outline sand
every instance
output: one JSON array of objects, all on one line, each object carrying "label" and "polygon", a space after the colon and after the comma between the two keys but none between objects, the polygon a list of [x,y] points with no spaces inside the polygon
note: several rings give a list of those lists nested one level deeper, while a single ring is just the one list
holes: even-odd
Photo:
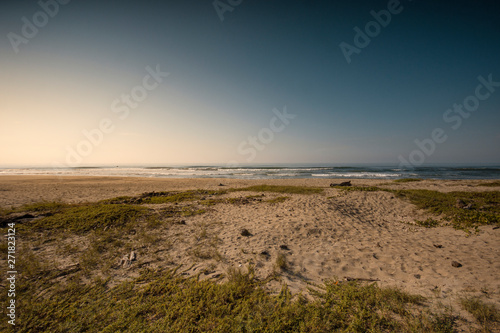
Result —
[{"label": "sand", "polygon": [[[9,176],[0,176],[0,207],[5,208],[34,202],[60,200],[68,202],[88,202],[126,195],[138,195],[144,192],[181,190],[234,188],[260,184],[290,185],[324,187],[324,193],[311,195],[265,193],[263,197],[238,205],[226,203],[213,206],[204,214],[185,218],[185,224],[176,224],[156,235],[159,240],[154,251],[139,251],[136,267],[174,267],[182,263],[186,269],[185,275],[193,275],[204,269],[209,271],[208,278],[224,272],[230,267],[245,267],[250,262],[254,263],[258,277],[268,276],[275,268],[276,258],[280,252],[286,256],[288,269],[282,272],[282,283],[287,283],[293,293],[302,292],[307,295],[307,286],[331,279],[344,279],[348,278],[376,280],[379,286],[397,286],[409,292],[429,297],[430,306],[451,305],[457,313],[467,317],[457,304],[458,298],[467,295],[479,296],[500,308],[500,230],[489,226],[481,227],[478,234],[470,235],[450,227],[428,228],[412,225],[414,220],[424,220],[431,215],[406,201],[396,198],[389,192],[345,192],[329,187],[330,182],[339,182],[331,179],[254,180],[202,179],[168,179],[144,178]],[[476,185],[482,181],[459,181],[430,180],[398,184],[385,180],[352,180],[353,185],[369,185],[402,189],[427,189],[439,191],[488,191],[496,189]],[[213,236],[218,236],[217,249],[223,260],[197,259],[191,255],[195,249],[208,249],[206,242]],[[267,200],[284,195],[290,198],[281,203],[273,204],[258,200]],[[134,269],[116,269],[116,276],[135,275]],[[258,193],[233,192],[225,196],[239,198]],[[281,283],[271,282],[267,287],[272,291],[278,291]],[[208,235],[207,241],[196,237],[204,229]],[[252,235],[248,237],[241,236],[241,228],[247,228]],[[459,262],[463,267],[452,267],[453,261]],[[169,244],[162,247],[162,241]]]},{"label": "sand", "polygon": [[[244,180],[238,179],[192,178],[182,179],[160,178],[110,177],[102,177],[66,176],[62,177],[46,176],[0,176],[0,207],[8,207],[43,201],[61,201],[73,203],[78,202],[90,202],[113,197],[139,194],[152,191],[177,191],[193,189],[221,189],[216,185],[223,183],[231,187],[243,187],[261,184],[323,187],[327,188],[331,182],[339,182],[348,180],[312,179],[300,179]],[[446,192],[451,191],[482,191],[495,190],[495,188],[474,186],[485,181],[475,180],[467,180],[463,181],[455,180],[427,180],[419,182],[395,184],[390,181],[362,179],[364,180],[352,180],[353,185],[369,185],[378,186],[382,184],[388,184],[383,187],[398,189],[426,189]]]}]

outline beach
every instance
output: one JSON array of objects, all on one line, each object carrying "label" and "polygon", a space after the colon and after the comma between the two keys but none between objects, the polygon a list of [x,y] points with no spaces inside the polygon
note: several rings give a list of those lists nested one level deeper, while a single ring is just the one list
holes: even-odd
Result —
[{"label": "beach", "polygon": [[[145,192],[158,191],[177,191],[197,189],[221,189],[218,185],[222,183],[231,187],[242,187],[261,184],[323,187],[327,189],[332,182],[337,183],[350,180],[348,179],[322,179],[318,178],[300,179],[237,179],[215,178],[180,178],[112,177],[77,176],[33,176],[1,175],[0,180],[0,207],[17,206],[34,202],[59,200],[70,203],[83,202],[91,202],[109,198],[127,195],[138,195]],[[456,191],[490,191],[496,189],[489,187],[477,187],[476,185],[490,180],[431,180],[417,182],[387,185],[388,188],[407,189],[427,189],[445,192]],[[370,185],[391,184],[392,180],[380,179],[351,179],[354,184]]]},{"label": "beach", "polygon": [[[131,243],[135,258],[128,265],[118,264],[128,254],[131,247],[116,251],[110,259],[114,266],[105,275],[111,277],[111,285],[138,276],[138,272],[145,267],[157,269],[175,268],[182,264],[182,275],[194,276],[202,272],[201,279],[209,279],[221,276],[231,267],[245,269],[249,264],[255,267],[256,276],[264,280],[276,270],[276,257],[284,258],[279,281],[271,281],[264,287],[276,294],[285,283],[292,293],[310,295],[307,288],[331,280],[351,280],[375,282],[382,287],[398,287],[405,291],[427,297],[428,306],[433,310],[444,306],[452,306],[456,314],[473,319],[456,304],[461,297],[477,296],[500,307],[500,229],[494,225],[480,226],[477,232],[467,232],[448,226],[427,228],[415,223],[437,216],[388,191],[346,191],[339,187],[330,187],[330,183],[340,183],[333,179],[284,179],[262,180],[222,179],[180,179],[109,177],[1,176],[0,181],[0,207],[4,209],[41,202],[57,201],[74,204],[92,202],[125,196],[140,197],[142,193],[163,192],[175,193],[194,190],[202,190],[195,197],[170,203],[155,204],[151,201],[142,205],[155,212],[163,212],[167,209],[188,207],[197,213],[164,217],[170,224],[158,228],[143,242]],[[456,191],[469,192],[496,191],[498,187],[481,186],[482,180],[424,180],[400,183],[381,179],[351,179],[352,187],[375,187],[392,190],[427,190],[449,193]],[[61,254],[61,243],[83,250],[90,245],[84,236],[69,233],[57,242],[34,238],[24,239],[22,232],[18,236],[19,247],[28,247],[36,255],[50,260],[60,269],[77,264],[78,256],[74,254]],[[307,187],[318,189],[318,193],[281,193],[270,191],[252,191],[247,188],[258,185]],[[236,189],[222,194],[215,192]]]}]

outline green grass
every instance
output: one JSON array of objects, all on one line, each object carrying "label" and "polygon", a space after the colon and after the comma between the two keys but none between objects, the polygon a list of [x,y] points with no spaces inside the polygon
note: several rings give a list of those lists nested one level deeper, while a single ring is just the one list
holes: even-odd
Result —
[{"label": "green grass", "polygon": [[0,217],[6,216],[11,213],[14,212],[14,208],[0,207]]},{"label": "green grass", "polygon": [[265,201],[272,204],[276,204],[281,203],[289,199],[291,197],[284,196],[281,196],[271,199]]},{"label": "green grass", "polygon": [[113,204],[128,203],[134,199],[134,197],[128,196],[122,196],[118,197],[102,200],[97,203],[106,204]]},{"label": "green grass", "polygon": [[[482,192],[446,192],[448,193],[426,190],[399,190],[397,191],[390,191],[397,196],[408,200],[419,208],[427,210],[437,215],[443,215],[445,219],[449,220],[455,228],[467,230],[481,225],[500,224],[500,192],[496,191]],[[472,205],[471,209],[456,208],[457,199],[463,200],[466,203]]]},{"label": "green grass", "polygon": [[105,266],[111,265],[111,254],[116,253],[124,247],[125,243],[119,238],[120,236],[113,233],[105,232],[93,235],[90,238],[90,243],[88,247],[77,256],[79,265],[83,272],[87,276],[91,276],[96,269],[101,269],[101,273],[103,271]]},{"label": "green grass", "polygon": [[213,206],[217,204],[225,202],[225,200],[223,199],[218,198],[216,199],[209,199],[201,200],[200,199],[199,204],[207,206]]},{"label": "green grass", "polygon": [[148,204],[156,204],[173,203],[177,203],[185,201],[192,201],[198,198],[198,197],[195,193],[191,192],[180,192],[182,193],[171,194],[163,196],[157,196],[146,198],[141,201],[141,203]]},{"label": "green grass", "polygon": [[322,193],[324,189],[311,187],[295,186],[288,186],[266,185],[255,185],[257,186],[252,186],[244,188],[231,189],[231,191],[240,191],[263,192],[284,193],[291,194],[315,194]]},{"label": "green grass", "polygon": [[[442,192],[418,189],[414,190],[395,190],[387,189],[371,186],[352,186],[350,187],[336,187],[346,192],[353,191],[383,191],[391,193],[400,198],[408,200],[419,208],[426,210],[436,215],[440,215],[446,220],[450,221],[453,227],[467,231],[478,226],[495,224],[500,225],[500,191],[472,192]],[[429,219],[425,221],[416,221],[416,223],[426,227],[435,227],[438,223],[433,219]],[[471,205],[470,209],[465,209],[456,207],[457,199]]]},{"label": "green grass", "polygon": [[[85,285],[76,279],[51,285],[52,290],[40,297],[34,289],[43,287],[45,267],[40,266],[37,273],[41,276],[31,283],[23,285],[24,290],[18,294],[19,310],[16,328],[18,332],[233,332],[330,332],[334,331],[349,332],[448,332],[442,329],[443,319],[434,315],[413,313],[410,309],[423,301],[422,297],[408,294],[396,289],[380,288],[375,285],[365,285],[354,282],[344,283],[328,281],[320,292],[314,291],[315,299],[309,301],[299,295],[296,300],[285,285],[277,296],[271,295],[262,288],[262,282],[256,279],[252,267],[246,272],[234,268],[227,271],[227,282],[217,283],[209,280],[199,281],[195,278],[183,278],[171,270],[142,270],[139,277],[110,288],[106,279],[95,279]],[[7,326],[4,319],[0,325]]]},{"label": "green grass", "polygon": [[189,206],[182,206],[184,207],[176,206],[170,206],[165,208],[160,211],[160,216],[165,218],[180,217],[188,217],[203,214],[207,211],[204,209],[200,209],[195,206],[191,205],[187,205]]},{"label": "green grass", "polygon": [[280,252],[281,253],[278,253],[276,260],[276,267],[281,270],[287,270],[288,268],[288,263],[285,254]]},{"label": "green grass", "polygon": [[200,195],[209,195],[216,196],[225,194],[229,191],[225,190],[207,190],[197,189],[199,190],[195,190],[194,192]]},{"label": "green grass", "polygon": [[415,221],[416,224],[427,228],[431,228],[439,226],[439,222],[437,220],[430,218],[429,218],[424,221],[416,220]]},{"label": "green grass", "polygon": [[482,325],[484,331],[488,332],[491,325],[496,322],[500,322],[500,312],[494,305],[485,303],[478,298],[470,297],[468,298],[462,298],[460,301],[461,306],[467,311],[472,314],[475,319]]},{"label": "green grass", "polygon": [[397,179],[393,181],[396,183],[400,183],[415,182],[423,180],[420,178],[404,178],[402,179]]},{"label": "green grass", "polygon": [[227,199],[223,201],[230,204],[241,204],[249,202],[248,199],[242,198],[227,198]]},{"label": "green grass", "polygon": [[186,201],[192,201],[204,198],[206,196],[214,196],[221,195],[228,192],[224,190],[189,190],[191,191],[177,192],[157,192],[145,193],[142,195],[133,197],[127,196],[122,196],[114,198],[103,200],[98,203],[106,204],[155,204],[178,203]]},{"label": "green grass", "polygon": [[207,211],[203,209],[198,209],[191,207],[187,206],[182,208],[180,214],[181,216],[186,217],[203,214]]},{"label": "green grass", "polygon": [[92,205],[85,205],[66,209],[59,213],[30,222],[22,225],[22,229],[47,230],[52,230],[57,229],[69,231],[76,233],[83,233],[92,230],[108,228],[119,228],[124,226],[128,223],[146,215],[148,210],[146,208],[133,205],[117,204],[94,204]]}]

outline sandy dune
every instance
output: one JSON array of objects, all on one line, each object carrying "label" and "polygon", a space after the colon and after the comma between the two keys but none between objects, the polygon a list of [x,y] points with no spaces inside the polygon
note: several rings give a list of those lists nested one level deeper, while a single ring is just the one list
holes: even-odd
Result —
[{"label": "sandy dune", "polygon": [[[386,192],[345,192],[329,187],[329,179],[257,180],[196,179],[163,179],[56,177],[25,177],[3,176],[0,180],[0,207],[4,208],[33,202],[59,200],[70,202],[92,201],[125,195],[137,195],[145,192],[196,189],[221,189],[217,184],[222,183],[229,187],[240,187],[264,183],[324,187],[324,193],[311,195],[265,193],[263,197],[256,197],[239,204],[222,203],[209,207],[207,213],[186,218],[184,224],[175,224],[159,233],[160,244],[153,250],[139,251],[136,267],[144,264],[161,267],[182,264],[187,268],[193,266],[184,274],[193,275],[204,269],[208,272],[207,278],[225,272],[228,267],[244,267],[250,262],[254,264],[258,276],[265,277],[273,272],[278,254],[284,254],[289,268],[282,272],[282,282],[287,283],[293,292],[307,292],[308,283],[320,283],[327,279],[337,278],[342,279],[349,278],[375,280],[382,286],[398,286],[407,291],[429,297],[432,306],[451,305],[459,313],[467,317],[456,303],[457,298],[466,295],[478,295],[500,307],[500,230],[489,226],[482,227],[477,235],[468,236],[465,232],[448,227],[428,228],[412,225],[413,220],[424,220],[431,215]],[[476,186],[480,181],[441,181],[431,180],[400,184],[379,180],[352,180],[353,185],[375,185],[390,188],[419,188],[440,191],[486,191],[496,189]],[[208,250],[215,247],[223,260],[193,258],[192,254],[195,249]],[[243,192],[232,192],[223,197],[243,198],[263,193]],[[132,268],[117,270],[116,276],[135,274]],[[281,196],[290,197],[283,202],[273,204],[265,201]],[[277,281],[267,285],[273,292],[281,286]],[[240,235],[242,228],[248,229],[252,235],[247,237]],[[197,236],[202,229],[209,236],[204,239]],[[208,240],[217,238],[217,245],[207,245]],[[463,267],[452,267],[452,261],[458,261]],[[162,247],[162,240],[170,245]]]}]

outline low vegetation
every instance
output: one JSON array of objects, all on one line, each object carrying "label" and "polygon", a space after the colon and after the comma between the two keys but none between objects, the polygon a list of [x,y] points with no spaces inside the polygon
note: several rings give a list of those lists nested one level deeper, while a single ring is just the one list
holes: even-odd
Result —
[{"label": "low vegetation", "polygon": [[156,204],[173,203],[177,203],[185,201],[192,201],[198,198],[199,196],[192,192],[180,192],[182,193],[168,194],[160,196],[153,196],[145,198],[140,201],[140,203],[147,204]]},{"label": "low vegetation", "polygon": [[285,254],[280,252],[281,253],[278,253],[276,260],[276,268],[278,268],[280,270],[287,270],[288,266],[288,264],[287,259]]},{"label": "low vegetation", "polygon": [[[293,261],[288,261],[285,253],[279,252],[272,263],[275,270],[268,278],[257,279],[252,265],[245,270],[231,267],[223,274],[212,274],[215,266],[225,262],[225,255],[219,252],[218,222],[208,222],[194,217],[208,211],[216,204],[245,204],[252,202],[278,204],[290,198],[279,194],[306,194],[323,193],[321,188],[263,185],[222,191],[192,191],[151,193],[133,197],[120,197],[95,203],[73,204],[47,202],[1,211],[3,220],[28,212],[37,217],[17,223],[16,227],[23,236],[23,242],[18,248],[16,268],[19,272],[16,301],[19,310],[15,328],[20,332],[276,332],[422,332],[455,332],[455,318],[448,314],[431,314],[426,310],[423,297],[409,294],[393,288],[383,288],[364,282],[331,280],[310,290],[311,298],[291,294],[285,284],[278,296],[268,292],[266,283],[272,280],[281,281],[282,274],[293,274]],[[341,187],[346,191],[387,191],[433,213],[447,217],[458,223],[498,223],[499,209],[499,192],[458,192],[444,193],[420,190],[386,190],[381,187]],[[191,271],[198,275],[188,277],[172,264],[149,266],[150,262],[171,262],[168,251],[181,243],[190,245],[185,254],[199,266],[204,260],[211,264]],[[486,331],[499,321],[498,310],[476,299],[466,299],[461,303],[481,324]],[[231,199],[220,195],[237,191],[270,192],[269,198],[262,194]],[[124,278],[130,268],[119,258],[130,258],[134,252],[141,258],[135,264],[133,273]],[[440,224],[437,220],[429,219],[416,223],[426,227],[433,227]],[[7,293],[0,293],[0,303],[7,304]],[[65,258],[56,264],[51,253]],[[160,232],[169,228],[176,239]],[[457,199],[461,200],[467,209],[457,207]],[[1,321],[0,330],[7,330],[6,321]]]},{"label": "low vegetation", "polygon": [[439,226],[440,222],[436,220],[431,218],[429,218],[424,221],[416,220],[415,221],[416,224],[427,228],[431,228]]},{"label": "low vegetation", "polygon": [[[500,192],[496,191],[482,192],[442,192],[426,190],[400,190],[396,191],[390,191],[397,196],[408,200],[419,208],[427,210],[434,214],[443,216],[443,219],[450,221],[455,228],[467,230],[481,225],[496,224],[500,224]],[[463,203],[463,207],[459,207],[458,202]]]},{"label": "low vegetation", "polygon": [[67,208],[61,211],[56,207],[56,214],[52,210],[53,215],[40,218],[20,226],[22,230],[30,229],[37,230],[44,230],[59,229],[81,234],[88,231],[98,229],[103,230],[107,228],[119,228],[124,226],[128,223],[138,218],[146,215],[147,210],[146,208],[133,205],[117,204],[90,204],[75,207]]},{"label": "low vegetation", "polygon": [[[209,280],[199,281],[197,277],[184,278],[174,270],[157,270],[143,269],[138,277],[110,288],[110,279],[96,278],[86,284],[71,278],[65,283],[54,283],[50,280],[57,276],[50,271],[47,264],[33,256],[23,260],[37,260],[32,271],[25,274],[18,297],[20,311],[16,327],[19,332],[244,332],[328,332],[336,331],[355,332],[383,332],[387,331],[410,332],[424,331],[431,332],[452,332],[453,322],[449,317],[437,316],[428,313],[414,312],[414,307],[419,306],[424,299],[398,290],[351,282],[327,281],[320,291],[314,291],[314,300],[307,300],[299,295],[295,298],[284,284],[280,293],[274,297],[262,288],[263,281],[256,280],[252,266],[246,272],[235,268],[228,269],[224,284]],[[0,297],[3,303],[6,297],[3,293]],[[5,320],[1,324],[5,330]]]},{"label": "low vegetation", "polygon": [[[490,304],[484,302],[478,298],[474,297],[467,298],[462,298],[460,301],[462,307],[467,311],[480,323],[482,327],[484,332],[490,332],[490,328],[496,323],[500,323],[500,311],[494,305]],[[497,328],[500,328],[500,325],[497,325]]]},{"label": "low vegetation", "polygon": [[401,179],[397,179],[393,181],[396,183],[402,183],[415,182],[423,180],[420,178],[403,178]]},{"label": "low vegetation", "polygon": [[[472,192],[463,192],[459,191],[451,192],[443,192],[419,189],[407,190],[395,190],[372,186],[355,186],[343,187],[337,186],[333,188],[341,189],[345,192],[356,191],[383,191],[391,193],[398,197],[409,201],[417,207],[428,211],[438,216],[441,216],[444,221],[448,221],[453,227],[467,231],[478,226],[495,224],[500,225],[500,191]],[[429,219],[425,221],[416,221],[416,223],[426,227],[433,227],[440,224],[434,219]]]},{"label": "low vegetation", "polygon": [[103,200],[101,203],[112,204],[158,204],[179,203],[187,201],[203,200],[207,197],[217,196],[228,193],[227,191],[221,190],[213,191],[215,190],[189,190],[191,191],[177,192],[153,192],[145,193],[139,196],[134,197],[126,196]]}]

